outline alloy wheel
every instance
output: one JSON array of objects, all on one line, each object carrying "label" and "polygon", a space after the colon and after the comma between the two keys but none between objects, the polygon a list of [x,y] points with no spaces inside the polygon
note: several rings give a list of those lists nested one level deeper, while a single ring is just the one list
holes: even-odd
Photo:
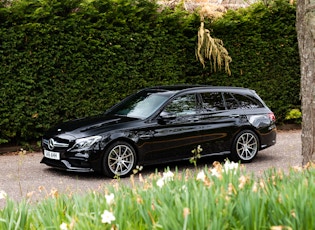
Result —
[{"label": "alloy wheel", "polygon": [[112,174],[116,175],[117,176],[123,176],[128,174],[133,168],[135,164],[135,153],[133,149],[128,145],[124,144],[118,144],[113,147],[110,151],[108,155],[107,161],[107,165]]},{"label": "alloy wheel", "polygon": [[257,137],[254,133],[250,132],[244,132],[238,137],[236,141],[235,148],[236,153],[241,160],[244,161],[249,161],[253,159],[257,153],[258,151],[258,141]]}]

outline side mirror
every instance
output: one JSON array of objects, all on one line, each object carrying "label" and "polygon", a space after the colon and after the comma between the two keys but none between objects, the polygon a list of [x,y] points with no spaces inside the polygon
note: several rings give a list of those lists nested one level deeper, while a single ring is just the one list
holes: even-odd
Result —
[{"label": "side mirror", "polygon": [[159,117],[158,119],[158,123],[163,124],[164,124],[169,121],[172,120],[173,120],[177,117],[175,113],[171,113],[163,111],[164,112],[161,112]]},{"label": "side mirror", "polygon": [[162,111],[160,115],[160,118],[163,120],[172,120],[176,118],[177,117],[175,113],[171,113],[163,111]]}]

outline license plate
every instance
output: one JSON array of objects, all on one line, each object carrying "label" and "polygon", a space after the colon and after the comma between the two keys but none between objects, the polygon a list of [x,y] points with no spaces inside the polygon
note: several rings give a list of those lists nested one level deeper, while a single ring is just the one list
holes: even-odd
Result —
[{"label": "license plate", "polygon": [[60,154],[59,152],[55,152],[46,150],[44,150],[44,156],[47,158],[58,160],[60,160]]}]

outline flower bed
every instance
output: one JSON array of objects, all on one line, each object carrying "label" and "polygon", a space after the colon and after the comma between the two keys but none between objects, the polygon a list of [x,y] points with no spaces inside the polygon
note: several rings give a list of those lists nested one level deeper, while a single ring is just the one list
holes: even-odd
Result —
[{"label": "flower bed", "polygon": [[311,165],[304,168],[292,168],[287,175],[275,169],[268,169],[263,176],[258,178],[252,174],[248,174],[242,166],[232,162],[227,161],[223,164],[215,162],[211,168],[205,167],[196,172],[191,170],[180,172],[171,172],[168,168],[163,172],[158,172],[145,178],[139,173],[130,177],[130,185],[120,183],[119,179],[113,180],[112,184],[103,188],[102,191],[91,191],[84,195],[60,194],[56,190],[49,193],[47,199],[34,204],[27,199],[17,204],[9,198],[4,191],[0,191],[0,199],[5,200],[6,204],[4,208],[0,210],[0,229],[7,229],[315,229],[315,224],[313,220],[313,210],[315,210],[315,202],[313,198],[315,194],[315,168]]}]

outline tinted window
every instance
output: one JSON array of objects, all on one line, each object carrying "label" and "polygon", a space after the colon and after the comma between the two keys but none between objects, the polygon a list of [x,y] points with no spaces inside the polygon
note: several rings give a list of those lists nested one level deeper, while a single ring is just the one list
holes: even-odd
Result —
[{"label": "tinted window", "polygon": [[261,108],[263,107],[262,103],[258,100],[257,99],[246,95],[234,94],[233,95],[239,103],[240,108],[243,109]]},{"label": "tinted window", "polygon": [[228,93],[224,93],[224,97],[226,106],[226,108],[230,110],[233,109],[238,109],[240,107],[238,102],[232,94]]},{"label": "tinted window", "polygon": [[141,92],[143,93],[136,94],[132,97],[131,97],[124,101],[108,113],[109,114],[123,115],[124,116],[143,119],[148,117],[154,113],[168,98],[168,96],[163,93],[162,93]]},{"label": "tinted window", "polygon": [[164,111],[169,113],[173,113],[177,115],[178,116],[188,115],[197,113],[196,98],[195,94],[190,94],[182,96],[181,96],[174,99],[171,103],[167,105]]},{"label": "tinted window", "polygon": [[202,109],[208,111],[214,111],[225,110],[224,101],[223,103],[222,93],[218,92],[213,92],[211,93],[201,93],[202,99]]},{"label": "tinted window", "polygon": [[236,94],[230,93],[224,93],[224,96],[227,109],[245,109],[262,108],[263,106],[263,104],[258,100],[257,99],[247,95]]}]

